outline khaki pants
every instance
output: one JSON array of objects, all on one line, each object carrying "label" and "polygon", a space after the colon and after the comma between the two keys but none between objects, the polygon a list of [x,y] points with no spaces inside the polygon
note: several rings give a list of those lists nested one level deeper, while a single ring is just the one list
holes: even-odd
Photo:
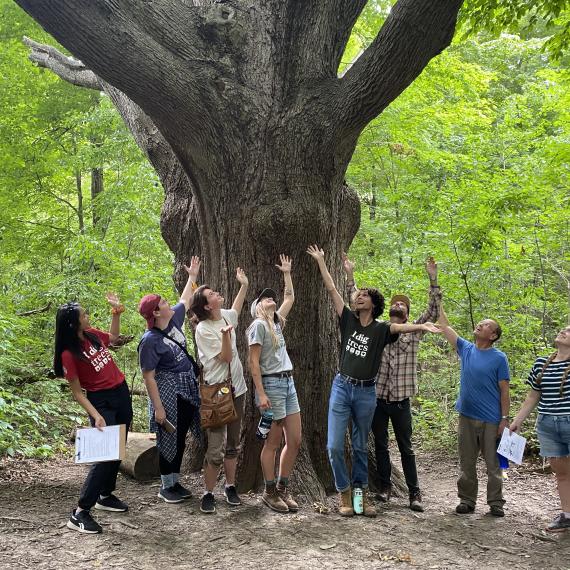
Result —
[{"label": "khaki pants", "polygon": [[238,417],[235,421],[217,428],[209,428],[206,430],[207,436],[207,448],[205,456],[205,463],[219,467],[225,459],[233,459],[237,458],[240,448],[240,434],[245,402],[245,394],[243,394],[234,399],[234,403]]},{"label": "khaki pants", "polygon": [[474,507],[477,500],[478,484],[476,466],[479,453],[483,455],[486,464],[488,480],[487,485],[487,504],[492,505],[504,505],[502,490],[503,482],[497,455],[497,436],[498,424],[476,420],[459,415],[458,446],[460,466],[460,474],[457,482],[458,488],[458,495],[461,501]]}]

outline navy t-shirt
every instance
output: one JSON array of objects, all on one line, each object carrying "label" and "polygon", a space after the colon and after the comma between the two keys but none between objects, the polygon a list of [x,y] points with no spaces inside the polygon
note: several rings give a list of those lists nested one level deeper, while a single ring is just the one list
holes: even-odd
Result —
[{"label": "navy t-shirt", "polygon": [[[158,371],[181,372],[189,372],[192,368],[192,364],[182,349],[174,342],[157,331],[150,329],[145,332],[141,340],[139,351],[139,360],[142,371],[154,370]],[[186,340],[182,330],[186,312],[185,307],[183,303],[178,303],[172,307],[174,314],[168,325],[163,331],[165,334],[174,339],[186,347]]]},{"label": "navy t-shirt", "polygon": [[460,391],[456,406],[456,410],[462,415],[476,420],[493,423],[499,423],[502,415],[501,410],[499,381],[510,381],[510,375],[507,357],[503,352],[493,347],[483,350],[478,349],[474,344],[460,337],[457,341],[457,352],[461,361]]}]

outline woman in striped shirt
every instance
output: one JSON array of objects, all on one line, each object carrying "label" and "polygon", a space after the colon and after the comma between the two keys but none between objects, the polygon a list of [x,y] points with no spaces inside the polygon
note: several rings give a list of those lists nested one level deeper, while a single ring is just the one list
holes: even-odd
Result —
[{"label": "woman in striped shirt", "polygon": [[531,370],[527,381],[531,389],[520,411],[510,426],[510,431],[517,431],[538,403],[537,432],[540,444],[540,455],[549,458],[551,466],[556,476],[562,511],[545,529],[551,532],[560,532],[570,528],[570,358],[570,325],[559,332],[554,342],[557,351],[549,356],[537,358]]}]

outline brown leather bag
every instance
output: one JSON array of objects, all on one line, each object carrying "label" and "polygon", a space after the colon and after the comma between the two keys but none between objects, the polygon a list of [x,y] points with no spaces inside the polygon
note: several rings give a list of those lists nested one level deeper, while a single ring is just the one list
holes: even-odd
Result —
[{"label": "brown leather bag", "polygon": [[204,382],[203,371],[200,372],[200,388],[201,404],[200,408],[201,426],[203,429],[220,427],[236,420],[238,416],[235,408],[232,388],[231,365],[228,363],[228,377],[222,382],[209,385]]}]

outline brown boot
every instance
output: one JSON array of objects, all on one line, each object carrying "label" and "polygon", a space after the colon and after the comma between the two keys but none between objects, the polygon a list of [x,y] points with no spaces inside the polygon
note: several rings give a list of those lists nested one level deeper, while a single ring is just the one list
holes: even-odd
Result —
[{"label": "brown boot", "polygon": [[369,494],[367,489],[363,489],[363,512],[364,516],[371,517],[376,517],[377,514],[375,506]]},{"label": "brown boot", "polygon": [[352,501],[352,490],[350,487],[344,491],[339,493],[339,514],[342,516],[354,516],[354,511]]},{"label": "brown boot", "polygon": [[278,483],[276,489],[277,487],[277,492],[282,501],[286,504],[290,512],[297,512],[299,509],[299,504],[295,501],[285,485]]},{"label": "brown boot", "polygon": [[262,501],[271,509],[277,512],[284,513],[290,512],[287,505],[281,498],[278,493],[275,485],[270,485],[265,487],[262,497]]}]

